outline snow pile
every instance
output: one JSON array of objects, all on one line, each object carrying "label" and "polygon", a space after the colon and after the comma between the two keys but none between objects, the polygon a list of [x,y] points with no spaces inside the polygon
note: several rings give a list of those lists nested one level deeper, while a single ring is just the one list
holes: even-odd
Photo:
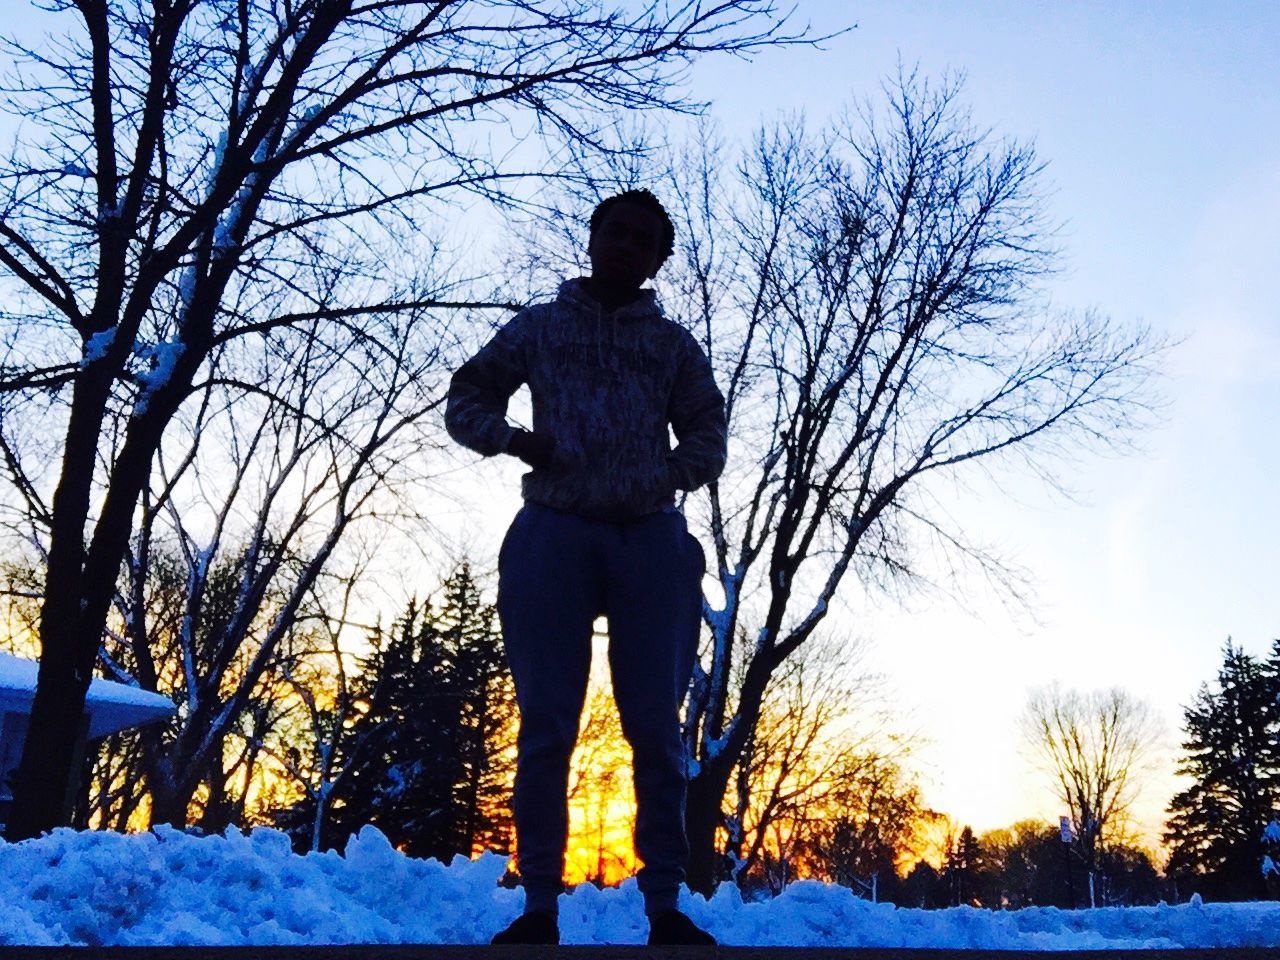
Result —
[{"label": "snow pile", "polygon": [[[265,829],[222,837],[196,837],[162,826],[153,833],[136,835],[60,830],[40,839],[0,847],[0,944],[49,945],[230,945],[380,943],[484,943],[519,912],[523,894],[497,886],[506,861],[495,854],[445,865],[401,856],[375,828],[367,827],[349,843],[346,853],[294,855],[284,834]],[[723,886],[710,901],[683,893],[681,907],[726,944],[1059,950],[1280,946],[1280,903],[1214,904],[1066,911],[1049,908],[1002,912],[965,908],[931,911],[902,909],[860,900],[843,888],[802,881],[771,902],[743,904],[733,887]],[[565,943],[642,943],[647,929],[634,880],[604,891],[584,884],[561,901],[561,932]]]}]

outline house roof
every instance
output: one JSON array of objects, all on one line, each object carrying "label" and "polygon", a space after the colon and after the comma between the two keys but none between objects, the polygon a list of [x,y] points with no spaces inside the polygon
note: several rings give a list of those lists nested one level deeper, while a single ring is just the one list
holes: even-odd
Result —
[{"label": "house roof", "polygon": [[[165,719],[176,711],[175,705],[164,696],[125,684],[94,678],[89,687],[84,708],[90,717],[88,735],[90,739],[101,737],[121,730]],[[30,713],[35,691],[39,663],[35,661],[0,653],[0,714],[7,712]]]}]

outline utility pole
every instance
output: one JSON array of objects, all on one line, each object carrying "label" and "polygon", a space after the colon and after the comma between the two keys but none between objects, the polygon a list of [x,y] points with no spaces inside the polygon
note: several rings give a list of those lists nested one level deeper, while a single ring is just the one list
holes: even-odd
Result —
[{"label": "utility pole", "polygon": [[1060,834],[1063,845],[1068,891],[1068,909],[1073,909],[1075,905],[1074,887],[1071,866],[1071,844],[1073,840],[1073,835],[1069,816],[1060,816]]}]

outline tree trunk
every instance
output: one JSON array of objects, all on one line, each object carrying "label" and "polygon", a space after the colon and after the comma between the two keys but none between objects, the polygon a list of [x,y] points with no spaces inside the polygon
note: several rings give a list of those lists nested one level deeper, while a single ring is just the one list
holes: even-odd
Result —
[{"label": "tree trunk", "polygon": [[721,879],[720,853],[716,845],[716,832],[722,821],[722,801],[727,785],[730,766],[720,763],[704,767],[700,773],[690,780],[686,804],[685,825],[690,851],[687,875],[687,884],[691,890],[709,897]]},{"label": "tree trunk", "polygon": [[[74,616],[50,608],[58,605],[46,601],[41,633],[42,645],[36,693],[19,766],[11,811],[6,828],[6,838],[10,843],[37,837],[68,822],[80,766],[75,761],[87,691],[92,675],[92,657],[83,656],[90,646],[77,643]],[[78,594],[70,591],[69,599]]]},{"label": "tree trunk", "polygon": [[181,829],[186,826],[187,799],[178,795],[180,791],[172,781],[152,781],[151,825],[165,824]]},{"label": "tree trunk", "polygon": [[198,766],[201,762],[195,751],[188,748],[182,738],[170,746],[155,768],[164,772],[152,782],[152,824],[164,823],[181,830],[188,825],[188,812],[193,799],[202,782],[209,782],[211,792],[205,815],[207,825],[202,818],[201,826],[208,832],[222,832],[229,823],[219,823],[221,797],[225,792],[221,774],[221,743],[210,751],[208,760],[203,761],[203,770]]},{"label": "tree trunk", "polygon": [[[84,544],[93,456],[102,427],[106,388],[98,375],[88,377],[77,385],[59,487],[55,494],[48,563],[42,600],[40,629],[41,653],[36,692],[6,835],[10,842],[35,837],[70,822],[72,790],[79,770],[77,744],[85,700],[107,620],[114,583],[126,549],[133,514],[164,424],[172,415],[181,396],[172,383],[154,396],[150,413],[131,420],[122,451],[112,466],[108,489],[87,551]],[[183,357],[175,374],[190,384],[197,362]]]},{"label": "tree trunk", "polygon": [[84,538],[94,460],[110,381],[92,368],[80,376],[73,395],[60,479],[54,496],[47,570],[43,587],[40,620],[41,651],[35,696],[15,784],[13,801],[5,833],[10,842],[34,838],[70,821],[70,795],[79,768],[75,761],[76,743],[98,648],[99,631],[85,638],[84,579]]}]

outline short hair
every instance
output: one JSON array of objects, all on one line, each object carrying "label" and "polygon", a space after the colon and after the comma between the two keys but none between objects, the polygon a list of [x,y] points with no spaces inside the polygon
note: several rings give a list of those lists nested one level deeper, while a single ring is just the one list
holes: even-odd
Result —
[{"label": "short hair", "polygon": [[646,189],[629,189],[605,199],[598,204],[592,213],[589,224],[589,231],[592,235],[610,208],[619,203],[631,203],[644,208],[657,215],[662,224],[658,265],[661,266],[673,254],[675,233],[673,223],[661,202],[653,193]]}]

